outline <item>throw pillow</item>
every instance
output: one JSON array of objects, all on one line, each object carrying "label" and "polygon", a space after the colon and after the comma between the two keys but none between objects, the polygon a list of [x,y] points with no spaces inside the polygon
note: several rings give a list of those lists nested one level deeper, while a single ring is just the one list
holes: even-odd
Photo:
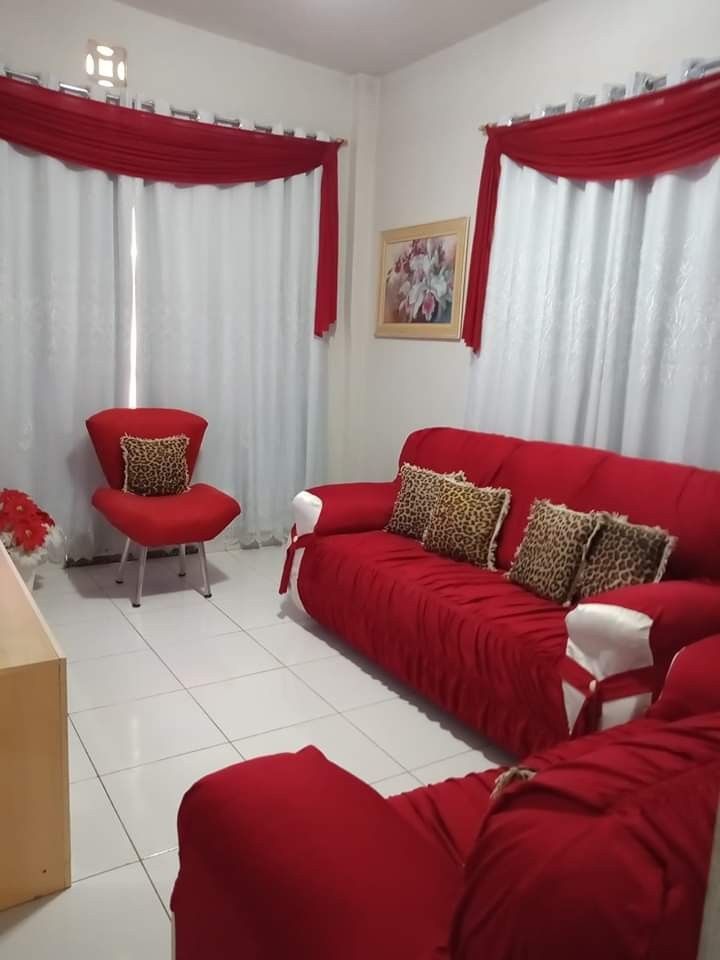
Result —
[{"label": "throw pillow", "polygon": [[577,575],[591,543],[603,523],[603,515],[595,513],[581,513],[547,501],[536,499],[533,503],[524,537],[518,549],[507,577],[542,597],[563,604],[568,604],[573,596]]},{"label": "throw pillow", "polygon": [[510,506],[510,490],[489,487],[481,488],[469,483],[445,480],[423,538],[424,547],[428,550],[458,560],[462,560],[494,570],[497,538]]},{"label": "throw pillow", "polygon": [[465,474],[461,471],[444,474],[405,463],[400,467],[401,485],[395,501],[391,517],[385,530],[416,539],[422,539],[446,479],[465,480]]},{"label": "throw pillow", "polygon": [[603,592],[625,586],[656,582],[662,578],[670,555],[677,541],[665,529],[632,524],[624,517],[606,514],[603,526],[596,537],[580,570],[575,591],[575,598],[579,600]]},{"label": "throw pillow", "polygon": [[123,490],[144,496],[159,496],[181,494],[189,489],[189,474],[186,456],[189,439],[186,435],[179,435],[154,439],[136,437],[125,434],[120,440],[125,466],[125,478]]}]

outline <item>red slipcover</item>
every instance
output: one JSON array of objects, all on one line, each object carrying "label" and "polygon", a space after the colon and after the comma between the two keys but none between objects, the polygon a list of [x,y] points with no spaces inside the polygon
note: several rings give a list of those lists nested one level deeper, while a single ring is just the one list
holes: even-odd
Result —
[{"label": "red slipcover", "polygon": [[497,564],[507,570],[523,535],[532,499],[540,496],[578,510],[601,509],[626,514],[632,522],[665,527],[679,539],[670,559],[666,579],[710,577],[720,580],[720,472],[671,463],[628,457],[592,448],[564,444],[522,440],[493,434],[447,428],[426,428],[408,436],[399,459],[438,470],[463,469],[472,483],[509,487],[513,493],[510,511],[501,533]]},{"label": "red slipcover", "polygon": [[659,698],[646,713],[648,717],[666,720],[675,720],[698,713],[720,712],[720,635],[713,635],[681,650],[675,657],[670,668],[665,685]]},{"label": "red slipcover", "polygon": [[[321,508],[313,531],[290,546],[286,574],[298,549],[303,548],[295,594],[310,615],[429,698],[518,755],[549,746],[570,734],[560,679],[569,680],[566,667],[567,609],[540,599],[505,580],[501,575],[426,553],[420,543],[384,532],[398,479],[391,483],[335,485],[309,491]],[[462,469],[474,484],[505,486],[512,491],[512,504],[499,538],[498,565],[507,570],[522,538],[533,498],[544,497],[580,510],[603,509],[627,514],[632,522],[663,525],[679,538],[668,568],[667,583],[617,591],[597,600],[647,612],[653,621],[648,646],[656,661],[630,677],[624,667],[598,685],[597,702],[643,692],[657,696],[672,655],[682,646],[720,628],[720,472],[626,457],[605,451],[446,428],[428,428],[409,435],[399,460],[441,471]],[[589,710],[584,710],[580,732],[592,728]],[[715,578],[705,584],[689,583],[690,578]]]},{"label": "red slipcover", "polygon": [[546,770],[525,785],[509,789],[490,809],[484,820],[465,871],[464,893],[456,915],[451,942],[452,960],[565,960],[639,960],[696,960],[720,785],[720,714],[711,714],[666,724],[661,721],[642,721],[639,735],[629,725],[628,736],[606,746],[601,734],[591,751]]},{"label": "red slipcover", "polygon": [[133,541],[148,547],[157,547],[169,544],[207,542],[219,535],[240,512],[237,500],[208,484],[194,484],[185,494],[156,497],[142,497],[110,488],[100,488],[93,494],[92,504],[110,523]]},{"label": "red slipcover", "polygon": [[176,960],[390,960],[431,960],[434,946],[444,943],[461,882],[461,873],[434,843],[421,840],[415,828],[392,810],[374,790],[326,760],[315,748],[308,748],[296,754],[262,758],[224,769],[201,780],[186,794],[179,813],[180,870],[171,901],[175,916]]},{"label": "red slipcover", "polygon": [[496,573],[429,553],[418,541],[388,533],[377,531],[320,537],[306,550],[301,569],[300,590],[303,604],[311,615],[401,679],[517,755],[567,737],[568,733],[558,671],[566,645],[565,608],[533,594]]},{"label": "red slipcover", "polygon": [[568,743],[523,762],[540,772],[531,782],[511,785],[498,801],[488,800],[497,770],[453,780],[384,801],[360,781],[324,759],[315,749],[247,761],[204,778],[187,793],[179,813],[180,871],[172,898],[178,959],[309,960],[585,960],[693,960],[696,954],[720,783],[720,712],[670,723],[644,719]]},{"label": "red slipcover", "polygon": [[207,420],[193,413],[169,408],[112,408],[95,414],[86,420],[86,426],[109,485],[115,489],[122,489],[124,482],[124,463],[120,440],[124,434],[145,438],[156,438],[179,434],[188,435],[187,461],[190,478],[193,473],[207,426]]}]

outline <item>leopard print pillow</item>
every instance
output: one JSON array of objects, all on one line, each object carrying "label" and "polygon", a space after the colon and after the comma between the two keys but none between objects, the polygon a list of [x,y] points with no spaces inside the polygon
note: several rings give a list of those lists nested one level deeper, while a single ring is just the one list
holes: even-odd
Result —
[{"label": "leopard print pillow", "polygon": [[624,517],[608,514],[581,567],[574,594],[576,600],[581,600],[599,593],[625,586],[656,582],[662,578],[670,555],[677,541],[665,529],[632,524]]},{"label": "leopard print pillow", "polygon": [[532,506],[524,538],[518,549],[508,574],[508,578],[542,597],[563,604],[569,603],[573,595],[577,576],[588,549],[603,523],[603,515],[596,513],[581,513],[547,501],[536,499]]},{"label": "leopard print pillow", "polygon": [[186,435],[181,435],[152,439],[136,437],[125,434],[120,440],[125,466],[125,478],[123,490],[144,496],[161,496],[179,494],[189,490],[189,474],[186,455],[189,439]]},{"label": "leopard print pillow", "polygon": [[510,490],[488,487],[480,488],[470,483],[444,480],[440,495],[423,538],[424,547],[428,550],[458,560],[465,561],[494,570],[495,562],[496,541],[510,505]]},{"label": "leopard print pillow", "polygon": [[446,479],[465,481],[465,474],[461,471],[445,474],[441,474],[431,470],[404,463],[400,469],[401,486],[395,501],[391,517],[386,529],[390,532],[421,540],[427,527]]}]

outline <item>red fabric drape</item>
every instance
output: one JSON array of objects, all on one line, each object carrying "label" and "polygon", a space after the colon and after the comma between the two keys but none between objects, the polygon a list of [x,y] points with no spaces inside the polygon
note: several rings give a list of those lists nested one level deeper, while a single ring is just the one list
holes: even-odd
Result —
[{"label": "red fabric drape", "polygon": [[337,300],[338,240],[338,143],[273,135],[166,117],[75,97],[0,76],[0,139],[56,158],[65,162],[100,169],[108,173],[182,184],[233,184],[284,178],[322,167],[315,328],[316,335],[323,335],[335,321]]},{"label": "red fabric drape", "polygon": [[652,176],[700,163],[720,155],[720,76],[716,75],[682,84],[654,93],[594,108],[508,126],[489,126],[478,202],[462,339],[474,350],[479,350],[494,225],[502,155],[545,174],[586,181],[602,181]]}]

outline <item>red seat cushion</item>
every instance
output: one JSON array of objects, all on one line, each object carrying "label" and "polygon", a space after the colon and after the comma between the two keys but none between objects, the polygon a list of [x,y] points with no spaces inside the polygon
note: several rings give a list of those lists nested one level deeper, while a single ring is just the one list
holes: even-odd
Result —
[{"label": "red seat cushion", "polygon": [[488,809],[467,867],[465,889],[453,926],[452,960],[509,960],[516,957],[561,960],[635,960],[641,956],[658,960],[692,960],[696,957],[720,787],[720,713],[684,719],[671,724],[644,720],[626,727],[627,733],[572,760],[552,766],[527,783],[511,788]]},{"label": "red seat cushion", "polygon": [[235,499],[207,484],[196,484],[183,494],[158,497],[144,497],[110,488],[100,488],[93,494],[92,503],[112,525],[133,541],[146,547],[154,547],[178,543],[197,543],[214,539],[241,511],[240,505]]},{"label": "red seat cushion", "polygon": [[423,694],[515,754],[522,755],[568,737],[558,666],[566,646],[565,608],[536,596],[504,578],[503,574],[431,554],[418,542],[381,531],[318,537],[306,547],[297,588],[309,614]]}]

